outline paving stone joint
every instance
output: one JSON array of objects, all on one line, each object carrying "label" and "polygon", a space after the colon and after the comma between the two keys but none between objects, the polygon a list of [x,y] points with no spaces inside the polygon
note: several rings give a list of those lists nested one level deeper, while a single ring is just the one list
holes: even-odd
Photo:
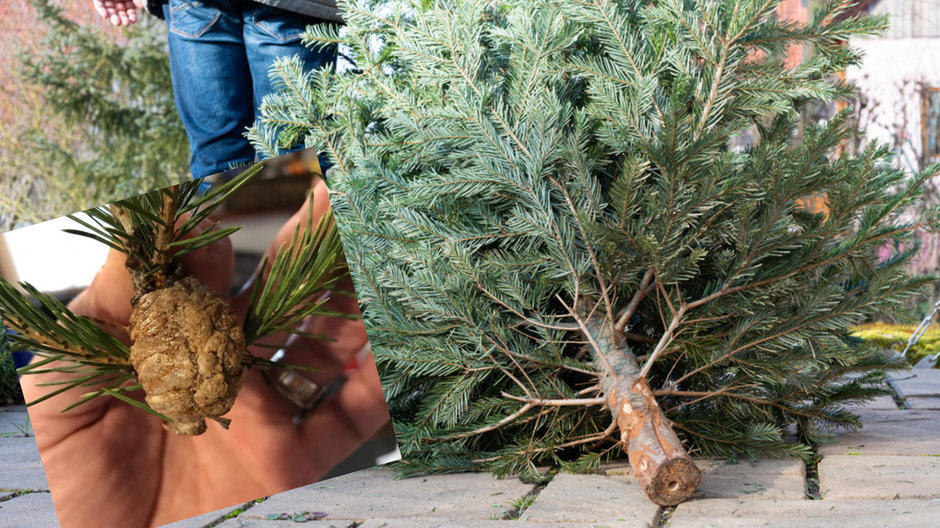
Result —
[{"label": "paving stone joint", "polygon": [[[647,501],[625,461],[603,465],[597,474],[557,474],[547,484],[534,486],[513,478],[499,479],[480,473],[456,474],[397,480],[390,469],[375,468],[344,475],[273,496],[263,501],[221,510],[165,526],[169,528],[287,528],[299,523],[315,528],[564,528],[583,527],[638,528],[782,528],[822,526],[856,528],[935,528],[940,517],[940,406],[932,407],[929,402],[940,403],[940,370],[931,370],[891,381],[910,408],[901,410],[888,397],[851,409],[859,414],[864,425],[860,430],[838,432],[834,443],[818,446],[819,461],[815,471],[821,500],[808,500],[806,466],[796,459],[768,459],[734,464],[716,460],[698,460],[704,478],[694,499],[666,511]],[[19,429],[26,410],[4,410],[0,428],[0,526],[34,528],[58,526],[33,438]]]}]

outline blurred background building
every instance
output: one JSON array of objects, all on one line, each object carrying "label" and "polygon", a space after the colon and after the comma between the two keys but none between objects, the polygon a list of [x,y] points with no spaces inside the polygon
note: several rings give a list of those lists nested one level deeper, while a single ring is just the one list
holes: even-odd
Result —
[{"label": "blurred background building", "polygon": [[894,145],[898,154],[898,161],[906,168],[913,171],[921,170],[929,164],[940,160],[940,144],[938,140],[940,109],[940,0],[870,0],[859,3],[856,9],[863,12],[889,15],[890,28],[883,37],[868,39],[858,39],[850,44],[864,52],[864,64],[847,70],[846,77],[858,85],[860,94],[857,111],[861,122],[870,138]]},{"label": "blurred background building", "polygon": [[[859,90],[854,110],[860,126],[866,133],[866,141],[874,140],[891,145],[895,152],[897,165],[911,173],[919,172],[940,161],[940,0],[861,0],[853,10],[857,12],[888,15],[890,28],[882,37],[853,40],[850,44],[864,53],[864,63],[846,71],[846,78],[856,84]],[[918,275],[940,273],[940,235],[919,231],[920,252],[911,265],[911,272]],[[915,214],[940,202],[940,178],[935,177],[927,186],[927,200],[911,213]],[[920,300],[920,312],[925,312],[940,296],[940,284],[931,297]]]}]

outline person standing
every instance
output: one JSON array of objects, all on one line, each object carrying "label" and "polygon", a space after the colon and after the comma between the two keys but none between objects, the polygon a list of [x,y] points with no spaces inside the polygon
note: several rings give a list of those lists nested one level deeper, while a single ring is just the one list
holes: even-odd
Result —
[{"label": "person standing", "polygon": [[194,178],[200,178],[255,161],[258,154],[243,133],[254,123],[264,97],[274,92],[275,88],[268,74],[276,59],[297,54],[309,70],[336,63],[336,49],[314,50],[302,45],[302,35],[310,24],[342,22],[333,0],[92,0],[97,13],[116,26],[126,26],[137,22],[139,11],[145,10],[167,22],[170,65],[175,101],[190,143],[190,172]]}]

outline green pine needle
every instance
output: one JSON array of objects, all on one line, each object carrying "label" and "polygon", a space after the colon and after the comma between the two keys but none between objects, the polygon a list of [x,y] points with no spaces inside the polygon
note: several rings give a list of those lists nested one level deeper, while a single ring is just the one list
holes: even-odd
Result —
[{"label": "green pine needle", "polygon": [[[295,230],[289,243],[279,248],[273,260],[266,280],[262,283],[255,283],[251,292],[248,311],[243,328],[248,342],[255,342],[265,336],[278,332],[302,333],[297,326],[308,316],[338,316],[324,307],[329,297],[323,296],[347,275],[339,236],[330,211],[323,215],[316,226],[312,226],[312,202],[308,224]],[[264,261],[259,268],[259,273],[266,268]]]}]

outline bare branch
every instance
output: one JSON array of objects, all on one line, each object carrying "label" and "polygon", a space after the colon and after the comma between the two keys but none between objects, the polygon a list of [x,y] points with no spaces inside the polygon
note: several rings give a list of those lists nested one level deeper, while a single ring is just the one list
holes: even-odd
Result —
[{"label": "bare branch", "polygon": [[561,303],[571,314],[580,326],[583,333],[591,345],[597,353],[598,357],[602,360],[610,375],[615,375],[616,371],[605,353],[600,348],[594,337],[588,329],[584,321],[573,312],[571,307],[567,305],[560,295],[556,295],[556,297]]},{"label": "bare branch", "polygon": [[651,291],[649,287],[654,275],[653,269],[648,269],[645,273],[638,288],[630,302],[624,310],[617,316],[617,320],[614,326],[615,331],[619,332],[623,332],[632,317],[635,313],[640,303]]},{"label": "bare branch", "polygon": [[582,406],[605,405],[605,397],[587,398],[553,399],[535,399],[516,396],[503,392],[502,395],[507,398],[539,406]]},{"label": "bare branch", "polygon": [[653,364],[658,358],[670,343],[674,333],[686,311],[688,305],[682,305],[674,315],[667,329],[646,361],[640,372],[640,377],[646,377]]}]

